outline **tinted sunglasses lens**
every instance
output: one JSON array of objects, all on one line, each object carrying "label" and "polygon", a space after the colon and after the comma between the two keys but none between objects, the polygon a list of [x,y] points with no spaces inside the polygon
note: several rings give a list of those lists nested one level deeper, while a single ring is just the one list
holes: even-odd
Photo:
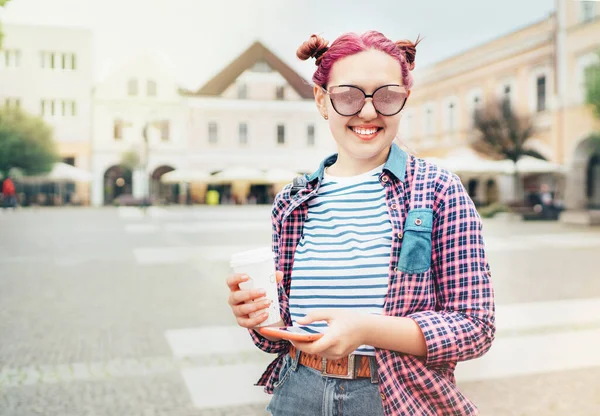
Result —
[{"label": "tinted sunglasses lens", "polygon": [[407,96],[406,89],[401,86],[387,86],[377,90],[374,94],[373,99],[373,104],[377,110],[379,112],[383,115],[392,115],[399,112],[404,104]]},{"label": "tinted sunglasses lens", "polygon": [[341,86],[342,87],[332,87],[330,90],[330,97],[335,110],[342,115],[353,115],[360,111],[364,102],[364,94],[357,88]]}]

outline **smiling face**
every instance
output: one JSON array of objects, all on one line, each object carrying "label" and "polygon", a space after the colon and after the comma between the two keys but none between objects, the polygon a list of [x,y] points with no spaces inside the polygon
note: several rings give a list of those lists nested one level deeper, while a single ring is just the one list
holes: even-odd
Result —
[{"label": "smiling face", "polygon": [[[328,116],[330,129],[338,147],[338,159],[336,163],[339,172],[344,172],[348,174],[357,174],[374,168],[382,164],[386,161],[389,149],[398,131],[400,119],[400,113],[390,116],[384,116],[376,112],[371,99],[367,99],[361,111],[353,116],[344,116],[337,113],[328,95],[319,87],[315,87],[314,91],[317,105],[321,114]],[[330,92],[333,86],[346,85],[359,87],[367,95],[373,94],[379,87],[392,84],[397,85],[403,85],[400,64],[396,59],[381,51],[372,49],[345,57],[335,62],[332,67],[327,88]]]}]

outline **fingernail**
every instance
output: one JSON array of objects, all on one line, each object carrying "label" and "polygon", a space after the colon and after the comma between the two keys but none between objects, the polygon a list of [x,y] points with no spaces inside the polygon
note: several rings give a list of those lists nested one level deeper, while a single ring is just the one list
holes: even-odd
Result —
[{"label": "fingernail", "polygon": [[247,281],[249,278],[250,277],[246,275],[242,275],[244,276],[241,276],[241,280],[243,281]]},{"label": "fingernail", "polygon": [[266,295],[266,290],[262,289],[260,289],[256,292],[260,295]]}]

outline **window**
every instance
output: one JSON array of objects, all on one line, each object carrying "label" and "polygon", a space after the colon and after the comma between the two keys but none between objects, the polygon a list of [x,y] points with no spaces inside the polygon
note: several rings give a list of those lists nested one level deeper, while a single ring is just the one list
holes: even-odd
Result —
[{"label": "window", "polygon": [[546,75],[542,75],[537,77],[536,82],[536,89],[537,93],[536,108],[537,112],[542,112],[546,110]]},{"label": "window", "polygon": [[281,125],[277,125],[277,144],[285,144],[285,126],[280,124]]},{"label": "window", "polygon": [[5,107],[10,109],[15,108],[20,108],[20,99],[18,98],[6,98],[4,103]]},{"label": "window", "polygon": [[114,140],[122,140],[123,138],[123,132],[124,124],[123,120],[118,119],[114,121],[113,126],[113,136]]},{"label": "window", "polygon": [[470,115],[469,119],[470,127],[474,127],[475,121],[475,117],[477,116],[477,112],[482,109],[483,105],[483,101],[481,97],[481,92],[477,92],[473,93],[472,97]]},{"label": "window", "polygon": [[170,135],[170,124],[168,120],[163,120],[155,123],[155,127],[160,131],[160,135],[161,141],[169,141]]},{"label": "window", "polygon": [[21,56],[21,52],[18,50],[5,50],[4,53],[4,64],[6,68],[16,68],[20,67]]},{"label": "window", "polygon": [[138,94],[138,83],[137,79],[130,79],[128,82],[128,95],[131,96],[137,96]]},{"label": "window", "polygon": [[239,126],[239,143],[243,145],[247,144],[248,142],[248,131],[247,124],[245,123],[240,123]]},{"label": "window", "polygon": [[155,81],[149,80],[147,82],[147,95],[150,96],[156,96],[157,94],[157,85]]},{"label": "window", "polygon": [[62,69],[69,70],[75,70],[75,60],[76,62],[75,54],[71,53],[63,53],[62,56]]},{"label": "window", "polygon": [[208,129],[209,143],[213,143],[213,144],[218,142],[218,126],[216,122],[210,122],[208,125]]},{"label": "window", "polygon": [[594,20],[595,16],[595,12],[596,2],[587,0],[589,1],[583,0],[585,1],[581,1],[581,5],[580,18],[581,23],[586,23],[591,21]]},{"label": "window", "polygon": [[310,148],[311,147],[315,146],[315,126],[311,124],[307,126],[307,144]]},{"label": "window", "polygon": [[279,100],[284,100],[285,89],[284,86],[277,86],[276,89],[276,99]]},{"label": "window", "polygon": [[75,116],[76,114],[76,106],[74,101],[64,100],[62,101],[61,102],[61,108],[62,110],[61,115],[64,116]]},{"label": "window", "polygon": [[509,109],[510,111],[511,107],[511,86],[509,85],[504,85],[502,90],[502,94],[501,98],[503,106]]},{"label": "window", "polygon": [[40,51],[40,64],[41,68],[46,69],[53,69],[72,70],[76,70],[76,55],[73,53],[61,53],[45,51]]},{"label": "window", "polygon": [[425,107],[424,112],[424,124],[423,129],[425,133],[425,135],[429,136],[434,134],[434,113],[433,109],[431,105]]},{"label": "window", "polygon": [[41,54],[41,68],[48,69],[54,69],[55,67],[55,54],[52,52],[42,51]]},{"label": "window", "polygon": [[238,87],[238,99],[246,99],[247,97],[247,85],[245,84],[239,84]]},{"label": "window", "polygon": [[445,122],[446,126],[445,125],[447,132],[455,132],[457,125],[457,103],[453,100],[449,100],[451,101],[447,101],[446,108],[446,118]]},{"label": "window", "polygon": [[41,116],[55,116],[56,114],[56,105],[55,100],[41,100]]}]

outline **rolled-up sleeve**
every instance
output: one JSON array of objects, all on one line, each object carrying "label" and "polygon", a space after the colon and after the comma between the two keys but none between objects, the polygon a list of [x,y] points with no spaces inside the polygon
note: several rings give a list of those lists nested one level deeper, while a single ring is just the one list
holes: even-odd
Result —
[{"label": "rolled-up sleeve", "polygon": [[[272,225],[272,250],[274,254],[275,269],[279,269],[279,250],[281,227],[281,223],[280,219],[286,206],[283,202],[284,194],[287,190],[289,194],[289,185],[278,193],[274,201],[271,217]],[[252,329],[249,332],[255,345],[264,352],[271,353],[277,353],[286,352],[289,348],[290,343],[286,340],[272,341],[265,338]],[[280,309],[287,308],[288,302],[288,298],[281,281],[278,286]]]},{"label": "rolled-up sleeve", "polygon": [[482,233],[482,223],[478,212],[457,175],[453,175],[434,212],[434,223],[432,233],[432,276],[436,289],[436,310],[418,312],[408,316],[419,325],[425,338],[427,349],[427,364],[434,365],[467,360],[479,357],[488,351],[495,337],[495,305],[489,265],[487,261]]}]

